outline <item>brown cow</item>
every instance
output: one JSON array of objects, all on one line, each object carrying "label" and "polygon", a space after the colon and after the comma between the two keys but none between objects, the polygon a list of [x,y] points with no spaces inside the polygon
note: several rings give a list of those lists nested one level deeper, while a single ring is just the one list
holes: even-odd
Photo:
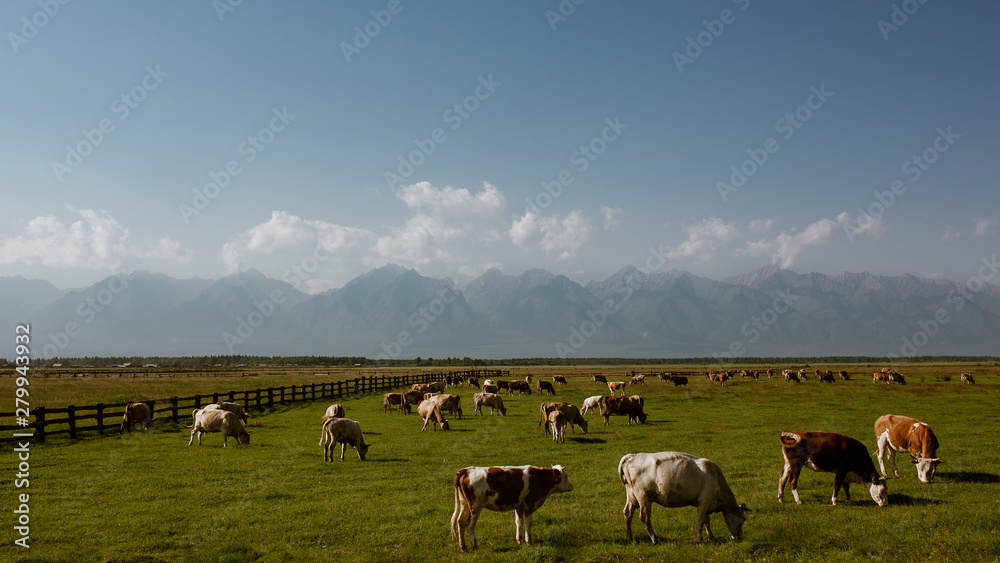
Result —
[{"label": "brown cow", "polygon": [[607,383],[607,378],[603,375],[595,374],[593,375],[592,376],[592,381],[596,383]]},{"label": "brown cow", "polygon": [[482,414],[482,406],[489,406],[491,409],[491,416],[495,410],[498,410],[502,416],[506,416],[506,409],[503,404],[502,398],[497,394],[485,392],[481,392],[474,395],[474,406],[475,404],[474,415],[477,413]]},{"label": "brown cow", "polygon": [[433,401],[423,400],[418,405],[418,413],[424,421],[421,431],[424,431],[428,423],[433,421],[433,429],[435,432],[439,423],[443,430],[450,430],[447,420],[443,418],[439,405]]},{"label": "brown cow", "polygon": [[324,447],[324,461],[332,462],[335,454],[334,450],[337,443],[341,445],[340,461],[344,461],[345,449],[349,445],[355,448],[361,461],[364,461],[371,444],[366,444],[358,422],[343,418],[330,418],[324,420],[321,436],[320,445]]},{"label": "brown cow", "polygon": [[461,419],[463,414],[461,406],[461,399],[459,395],[453,394],[439,394],[430,399],[438,404],[442,412],[447,411],[453,416],[457,413],[458,418]]},{"label": "brown cow", "polygon": [[527,394],[530,395],[532,391],[529,384],[524,381],[517,380],[508,382],[508,395],[512,395],[516,390],[519,395]]},{"label": "brown cow", "polygon": [[778,500],[782,502],[785,483],[790,481],[794,498],[797,504],[802,504],[797,489],[798,477],[803,467],[807,466],[816,471],[835,473],[834,490],[831,502],[836,505],[838,492],[843,487],[847,501],[850,502],[849,487],[850,482],[866,484],[871,496],[879,506],[886,506],[888,502],[885,478],[879,475],[865,446],[856,439],[836,433],[795,431],[793,432],[782,432],[779,439],[784,459],[784,466],[779,479]]},{"label": "brown cow", "polygon": [[568,385],[567,381],[565,377],[566,376],[557,375],[553,375],[555,376],[552,376],[553,383],[560,383],[564,385]]},{"label": "brown cow", "polygon": [[384,413],[390,412],[390,407],[395,406],[399,407],[402,403],[403,397],[402,393],[385,393],[383,399]]},{"label": "brown cow", "polygon": [[623,381],[616,381],[614,382],[608,382],[607,385],[610,391],[612,396],[614,396],[616,391],[620,391],[622,396],[624,396],[625,387],[626,383]]},{"label": "brown cow", "polygon": [[499,390],[498,386],[489,384],[484,384],[482,387],[482,392],[487,393],[497,394]]},{"label": "brown cow", "polygon": [[418,405],[424,398],[424,393],[417,390],[411,390],[402,392],[402,401],[399,408],[399,412],[405,412],[410,415],[411,411],[410,405]]},{"label": "brown cow", "polygon": [[819,382],[823,382],[834,383],[835,379],[832,371],[827,371],[819,374]]},{"label": "brown cow", "polygon": [[845,381],[850,379],[849,373],[844,370],[839,371],[839,376],[841,380],[845,380]]},{"label": "brown cow", "polygon": [[148,430],[154,423],[152,411],[147,403],[135,402],[129,402],[125,407],[125,411],[123,415],[123,421],[120,428],[119,435],[123,431],[132,432],[134,427],[137,423],[141,424],[141,430]]},{"label": "brown cow", "polygon": [[550,382],[538,380],[536,389],[540,396],[546,390],[550,392],[553,396],[555,394],[553,385]]},{"label": "brown cow", "polygon": [[882,415],[876,422],[874,426],[878,449],[877,457],[882,474],[887,476],[883,459],[887,449],[889,461],[895,475],[899,476],[895,461],[895,452],[907,452],[914,458],[910,461],[916,465],[919,480],[924,483],[930,483],[934,478],[937,465],[942,462],[936,455],[938,442],[934,433],[927,424],[909,417],[894,415]]},{"label": "brown cow", "polygon": [[[569,403],[561,402],[545,402],[540,405],[540,418],[538,426],[536,430],[541,429],[548,419],[549,414],[554,411],[559,411],[564,414],[567,423],[571,425],[572,432],[575,433],[575,425],[579,425],[584,433],[588,433],[588,421],[582,415],[579,408]],[[545,431],[548,432],[548,426]]]},{"label": "brown cow", "polygon": [[604,425],[608,425],[610,416],[613,415],[627,415],[628,419],[627,423],[629,426],[634,419],[639,423],[645,423],[647,416],[643,411],[644,400],[639,396],[621,397],[606,397],[602,404],[602,410],[601,414],[604,419]]}]

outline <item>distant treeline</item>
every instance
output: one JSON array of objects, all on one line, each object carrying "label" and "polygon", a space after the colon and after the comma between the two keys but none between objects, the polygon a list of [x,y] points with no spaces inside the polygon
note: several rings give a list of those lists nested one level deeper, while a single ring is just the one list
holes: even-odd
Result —
[{"label": "distant treeline", "polygon": [[[33,359],[32,367],[59,367],[66,368],[84,366],[99,368],[126,366],[133,369],[146,367],[150,369],[237,369],[297,367],[335,367],[339,368],[362,367],[432,367],[465,366],[473,367],[614,365],[628,366],[649,365],[688,365],[724,366],[733,365],[776,365],[807,366],[811,364],[872,364],[961,362],[1000,363],[1000,356],[920,356],[890,359],[885,357],[867,356],[769,357],[745,357],[736,362],[722,362],[718,359],[709,357],[687,358],[612,358],[602,357],[580,358],[529,358],[483,359],[466,357],[424,358],[385,360],[372,360],[362,357],[315,356],[259,356],[232,355],[224,356],[153,357],[149,356],[119,357],[97,357]],[[0,358],[0,365],[13,366],[11,362]]]}]

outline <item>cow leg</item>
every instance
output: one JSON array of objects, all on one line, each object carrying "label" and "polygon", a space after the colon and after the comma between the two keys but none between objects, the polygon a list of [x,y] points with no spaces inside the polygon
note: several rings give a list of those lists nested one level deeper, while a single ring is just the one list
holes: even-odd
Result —
[{"label": "cow leg", "polygon": [[696,541],[701,542],[702,540],[702,528],[704,528],[707,537],[709,541],[714,539],[710,529],[710,518],[709,505],[703,503],[698,506],[698,509],[696,521]]},{"label": "cow leg", "polygon": [[836,506],[837,502],[837,497],[841,488],[849,486],[844,482],[844,476],[839,471],[835,473],[834,488],[833,495],[831,499],[832,506]]},{"label": "cow leg", "polygon": [[226,431],[224,430],[222,431],[223,443],[223,447],[227,447],[227,439],[228,435]]},{"label": "cow leg", "polygon": [[[429,421],[429,417],[428,419],[425,419],[424,422],[421,432],[424,431]],[[435,424],[435,428],[436,430],[436,426]]]},{"label": "cow leg", "polygon": [[342,443],[341,444],[341,452],[340,459],[343,463],[344,460],[346,448],[346,442]]},{"label": "cow leg", "polygon": [[191,432],[191,434],[188,445],[191,446],[193,442],[196,433],[196,429],[193,428]]},{"label": "cow leg", "polygon": [[523,530],[525,542],[527,545],[531,545],[531,534],[532,516],[532,512],[525,511],[523,517]]},{"label": "cow leg", "polygon": [[653,544],[658,544],[658,539],[651,525],[651,499],[645,494],[640,498],[639,509],[639,514],[640,520],[644,526]]},{"label": "cow leg", "polygon": [[623,511],[623,515],[625,520],[626,534],[626,542],[629,543],[632,541],[632,534],[631,525],[634,512],[638,506],[638,502],[633,497],[628,489],[626,492],[626,503]]},{"label": "cow leg", "polygon": [[[472,512],[469,518],[466,526],[469,536],[469,545],[471,550],[476,550],[478,546],[476,538],[476,525],[481,509],[479,510],[473,508]],[[460,525],[460,535],[462,528],[460,523]]]},{"label": "cow leg", "polygon": [[[888,459],[893,470],[894,475],[897,477],[899,476],[895,460],[896,450],[890,443],[887,451]],[[887,475],[883,468],[883,476]]]},{"label": "cow leg", "polygon": [[516,527],[515,532],[515,539],[518,544],[522,543],[521,542],[522,528],[524,525],[524,516],[522,510],[516,508],[515,513],[515,523]]},{"label": "cow leg", "polygon": [[884,459],[886,447],[888,440],[888,431],[886,430],[877,438],[877,455],[876,455],[882,475],[887,476],[884,463]]}]

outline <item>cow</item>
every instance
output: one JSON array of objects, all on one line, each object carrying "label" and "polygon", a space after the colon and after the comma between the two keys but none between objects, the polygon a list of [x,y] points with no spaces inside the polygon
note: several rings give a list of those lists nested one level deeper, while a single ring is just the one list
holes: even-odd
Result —
[{"label": "cow", "polygon": [[560,383],[564,385],[568,385],[567,381],[565,377],[566,376],[557,375],[553,375],[555,376],[552,376],[553,383]]},{"label": "cow", "polygon": [[408,414],[412,413],[410,406],[419,404],[424,398],[424,393],[418,390],[411,390],[402,392],[402,402],[400,403],[399,412],[405,412]]},{"label": "cow", "polygon": [[968,384],[975,384],[973,377],[970,373],[962,373],[961,376],[961,382]]},{"label": "cow", "polygon": [[154,423],[152,409],[146,403],[138,402],[130,402],[125,405],[125,409],[122,422],[119,433],[120,434],[124,431],[131,433],[135,425],[139,422],[141,430],[146,430],[152,427]]},{"label": "cow", "polygon": [[793,494],[796,504],[802,504],[797,489],[798,478],[803,466],[807,466],[816,471],[835,473],[834,488],[831,504],[836,505],[838,492],[843,487],[846,500],[850,502],[849,487],[850,483],[860,483],[866,485],[873,500],[880,506],[887,506],[888,498],[885,478],[879,475],[867,450],[861,442],[853,438],[838,433],[794,431],[781,433],[779,438],[784,459],[784,466],[779,478],[778,497],[779,502],[783,502],[783,492],[785,483],[790,481]]},{"label": "cow", "polygon": [[419,391],[423,394],[426,393],[443,393],[447,384],[443,381],[437,381],[439,382],[413,384],[411,387],[412,390]]},{"label": "cow", "polygon": [[607,385],[611,393],[611,396],[614,396],[616,391],[620,391],[622,396],[624,396],[625,386],[625,381],[615,381],[613,382],[607,382]]},{"label": "cow", "polygon": [[675,386],[687,386],[688,382],[688,378],[684,376],[670,376]]},{"label": "cow", "polygon": [[237,415],[244,424],[247,424],[249,416],[245,411],[242,406],[237,403],[231,402],[222,402],[205,405],[201,410],[219,409],[231,412]]},{"label": "cow", "polygon": [[[519,395],[527,394],[530,395],[532,391],[530,386],[527,382],[518,380],[508,382],[508,395],[512,395],[516,390]],[[540,385],[543,382],[539,382]]]},{"label": "cow", "polygon": [[893,371],[889,373],[889,383],[896,383],[900,385],[906,385],[905,377],[900,373]]},{"label": "cow", "polygon": [[805,381],[808,379],[807,374],[805,369],[804,368],[799,370],[798,375],[798,376],[801,381]]},{"label": "cow", "polygon": [[485,381],[484,379],[483,385],[495,385],[495,382],[491,379],[486,379]]},{"label": "cow", "polygon": [[785,370],[783,373],[785,381],[790,381],[801,382],[796,372],[792,370]]},{"label": "cow", "polygon": [[364,461],[371,444],[366,443],[358,422],[353,420],[339,417],[325,419],[323,423],[320,444],[324,449],[324,462],[333,462],[336,444],[341,444],[340,460],[344,461],[345,452],[348,445],[355,448],[361,461]]},{"label": "cow", "polygon": [[930,483],[935,476],[937,465],[942,462],[936,455],[938,444],[935,434],[927,424],[909,417],[887,414],[878,418],[874,426],[878,449],[877,458],[883,476],[887,476],[883,459],[887,449],[889,461],[895,476],[899,476],[895,461],[895,452],[908,452],[912,457],[911,462],[916,465],[919,480],[923,483]]},{"label": "cow", "polygon": [[550,494],[573,491],[573,487],[561,465],[555,465],[550,469],[526,465],[522,466],[467,467],[457,471],[454,479],[455,507],[450,523],[451,535],[457,540],[462,551],[466,551],[465,534],[468,530],[471,550],[478,548],[475,531],[477,521],[483,508],[495,511],[515,511],[515,539],[520,545],[522,537],[527,544],[531,544],[531,532],[532,514],[542,506]]},{"label": "cow", "polygon": [[494,385],[496,385],[498,389],[507,390],[509,391],[509,386],[511,382],[507,380],[498,380],[494,382]]},{"label": "cow", "polygon": [[721,385],[725,386],[725,382],[731,378],[730,372],[715,372],[710,374],[709,380],[713,383],[717,381],[721,383]]},{"label": "cow", "polygon": [[483,414],[481,410],[483,406],[489,406],[491,409],[491,416],[495,411],[499,411],[502,416],[506,416],[506,409],[503,404],[502,398],[498,394],[483,392],[474,394],[474,406],[475,404],[474,415],[476,413]]},{"label": "cow", "polygon": [[526,374],[524,381],[530,386],[532,382],[532,375],[530,374]]},{"label": "cow", "polygon": [[195,409],[192,413],[195,422],[189,427],[182,424],[182,428],[192,428],[189,446],[191,446],[197,433],[199,447],[204,433],[221,432],[223,439],[223,447],[227,447],[227,438],[231,435],[237,439],[238,443],[245,444],[250,444],[250,436],[243,426],[238,416],[234,413],[219,409]]},{"label": "cow", "polygon": [[[561,402],[545,402],[540,405],[540,418],[538,426],[536,430],[541,428],[546,422],[550,413],[557,410],[563,413],[567,423],[572,426],[579,425],[584,433],[588,433],[588,421],[583,418],[578,407],[569,403]],[[570,429],[575,433],[575,428]],[[548,432],[548,426],[545,431]]]},{"label": "cow", "polygon": [[618,397],[606,397],[602,404],[602,409],[601,414],[603,417],[605,426],[609,424],[609,419],[611,415],[628,415],[627,426],[635,419],[638,423],[645,423],[647,416],[643,411],[644,402],[640,396]]},{"label": "cow", "polygon": [[324,414],[323,419],[334,418],[345,418],[345,411],[343,405],[338,403],[329,406]]},{"label": "cow", "polygon": [[592,376],[592,381],[596,383],[607,383],[607,378],[603,375],[595,374],[593,375]]},{"label": "cow", "polygon": [[499,390],[497,386],[496,385],[484,384],[482,387],[482,392],[486,393],[497,394]]},{"label": "cow", "polygon": [[834,383],[835,381],[832,371],[827,371],[819,374],[819,382],[823,382]]},{"label": "cow", "polygon": [[628,383],[629,385],[642,384],[644,385],[645,374],[636,374],[632,376]]},{"label": "cow", "polygon": [[653,501],[665,507],[678,507],[697,506],[696,529],[696,541],[702,542],[702,528],[710,541],[714,539],[710,527],[710,515],[715,512],[722,512],[732,538],[738,540],[742,538],[742,527],[748,511],[746,504],[737,505],[736,499],[720,469],[713,461],[686,453],[667,451],[665,452],[624,454],[618,465],[618,476],[626,488],[626,503],[623,512],[626,528],[626,542],[632,542],[631,522],[635,510],[639,508],[639,516],[653,544],[658,544],[658,539],[651,526],[651,508]]},{"label": "cow", "polygon": [[548,414],[548,424],[551,428],[552,437],[553,441],[565,443],[564,433],[567,422],[565,415],[560,410],[554,410]]},{"label": "cow", "polygon": [[463,414],[461,406],[461,399],[459,395],[453,394],[439,394],[431,399],[438,404],[442,412],[447,411],[453,416],[457,413],[458,418],[461,419]]},{"label": "cow", "polygon": [[467,380],[467,386],[470,387],[480,388],[480,385],[477,377],[469,377]]},{"label": "cow", "polygon": [[774,370],[772,369],[768,369],[766,373],[767,373],[768,380],[772,378],[774,374]]},{"label": "cow", "polygon": [[541,380],[537,382],[536,390],[540,396],[545,390],[549,391],[553,395],[555,394],[553,384],[549,382]]},{"label": "cow", "polygon": [[585,399],[581,410],[581,414],[585,414],[589,411],[593,409],[598,410],[600,409],[601,401],[604,397],[603,395],[598,395],[596,396],[592,396]]},{"label": "cow", "polygon": [[844,370],[839,370],[839,375],[840,379],[845,381],[850,379],[850,376],[848,372]]},{"label": "cow", "polygon": [[439,423],[443,430],[450,430],[447,420],[443,418],[439,405],[433,401],[423,400],[418,405],[418,413],[424,421],[421,431],[425,430],[428,423],[433,421],[433,429],[435,432]]},{"label": "cow", "polygon": [[385,393],[383,397],[384,413],[389,412],[392,406],[397,406],[397,410],[401,404],[402,406],[403,397],[403,393]]},{"label": "cow", "polygon": [[879,383],[879,382],[888,384],[889,380],[889,374],[882,372],[875,372],[873,375],[873,383]]}]

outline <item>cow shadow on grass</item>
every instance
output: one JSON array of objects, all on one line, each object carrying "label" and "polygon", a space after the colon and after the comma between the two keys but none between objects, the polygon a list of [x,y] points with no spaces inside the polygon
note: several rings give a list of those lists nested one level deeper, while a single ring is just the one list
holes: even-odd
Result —
[{"label": "cow shadow on grass", "polygon": [[570,437],[569,440],[575,442],[583,444],[601,444],[606,443],[606,440],[598,438],[573,437],[572,437]]},{"label": "cow shadow on grass", "polygon": [[938,505],[943,503],[943,501],[937,499],[933,499],[912,497],[905,494],[892,493],[888,495],[889,501],[889,506],[925,506]]},{"label": "cow shadow on grass", "polygon": [[1000,483],[1000,476],[994,474],[981,472],[966,472],[936,472],[937,477],[943,480],[951,482],[971,483],[982,484],[993,484]]}]

